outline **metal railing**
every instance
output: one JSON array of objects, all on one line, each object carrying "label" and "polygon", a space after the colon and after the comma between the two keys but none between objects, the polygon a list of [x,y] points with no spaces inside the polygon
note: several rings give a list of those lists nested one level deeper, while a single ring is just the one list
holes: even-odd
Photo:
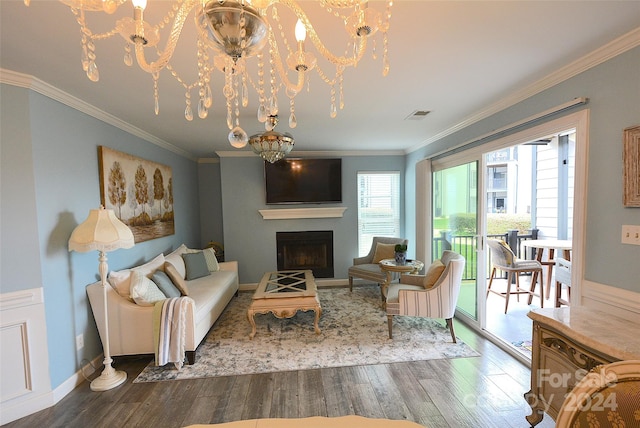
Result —
[{"label": "metal railing", "polygon": [[[441,255],[444,250],[449,250],[454,251],[462,255],[466,259],[465,269],[463,275],[463,280],[475,280],[477,270],[476,235],[453,235],[448,231],[441,231],[439,237],[434,238],[433,243],[433,253],[437,256]],[[521,252],[521,242],[525,240],[537,239],[538,233],[538,229],[531,229],[530,234],[519,234],[517,230],[510,230],[503,234],[499,234],[487,235],[487,238],[501,240],[507,243],[518,258],[525,259],[534,259],[534,249],[525,250],[526,254]],[[490,253],[488,252],[486,273],[490,274],[491,258]],[[502,277],[506,278],[506,274],[502,273]]]}]

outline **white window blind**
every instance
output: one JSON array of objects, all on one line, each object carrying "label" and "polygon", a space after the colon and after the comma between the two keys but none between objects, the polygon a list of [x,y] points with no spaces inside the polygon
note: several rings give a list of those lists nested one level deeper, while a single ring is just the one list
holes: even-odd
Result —
[{"label": "white window blind", "polygon": [[359,257],[368,254],[374,236],[395,237],[400,237],[400,172],[359,172],[357,176],[358,194],[358,245]]}]

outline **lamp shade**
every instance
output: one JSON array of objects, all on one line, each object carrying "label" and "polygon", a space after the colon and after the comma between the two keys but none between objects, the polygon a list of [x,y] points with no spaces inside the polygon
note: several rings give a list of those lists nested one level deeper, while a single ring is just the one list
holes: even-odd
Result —
[{"label": "lamp shade", "polygon": [[130,248],[134,246],[134,237],[132,231],[122,222],[117,218],[113,210],[101,207],[98,209],[92,209],[85,221],[76,227],[72,233],[68,243],[69,251],[87,252],[96,250],[106,252],[115,250],[121,248]]}]

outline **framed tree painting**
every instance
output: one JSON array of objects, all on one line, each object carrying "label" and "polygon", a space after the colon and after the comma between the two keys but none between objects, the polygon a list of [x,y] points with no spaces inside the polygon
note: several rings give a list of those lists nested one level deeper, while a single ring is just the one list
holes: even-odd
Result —
[{"label": "framed tree painting", "polygon": [[640,207],[640,125],[624,129],[623,154],[623,180],[624,184],[623,195],[623,202],[625,207]]},{"label": "framed tree painting", "polygon": [[98,151],[100,179],[100,189],[101,203],[105,208],[112,209],[118,218],[130,227],[133,233],[136,243],[174,234],[174,216],[172,171],[169,166],[150,161],[99,145]]}]

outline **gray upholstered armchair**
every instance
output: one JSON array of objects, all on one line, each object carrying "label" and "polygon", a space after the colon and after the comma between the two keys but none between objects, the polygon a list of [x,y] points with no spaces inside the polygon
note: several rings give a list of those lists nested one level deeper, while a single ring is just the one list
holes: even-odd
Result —
[{"label": "gray upholstered armchair", "polygon": [[[349,287],[351,292],[353,287],[353,278],[359,278],[372,281],[378,284],[384,283],[386,279],[386,272],[383,272],[379,266],[377,257],[388,258],[393,258],[393,250],[391,247],[400,244],[408,245],[408,240],[403,238],[387,237],[374,237],[372,243],[369,253],[365,256],[359,257],[353,259],[353,265],[348,269]],[[391,249],[390,256],[388,252],[390,247]],[[379,249],[378,244],[383,244]],[[388,248],[383,248],[384,245]]]}]

